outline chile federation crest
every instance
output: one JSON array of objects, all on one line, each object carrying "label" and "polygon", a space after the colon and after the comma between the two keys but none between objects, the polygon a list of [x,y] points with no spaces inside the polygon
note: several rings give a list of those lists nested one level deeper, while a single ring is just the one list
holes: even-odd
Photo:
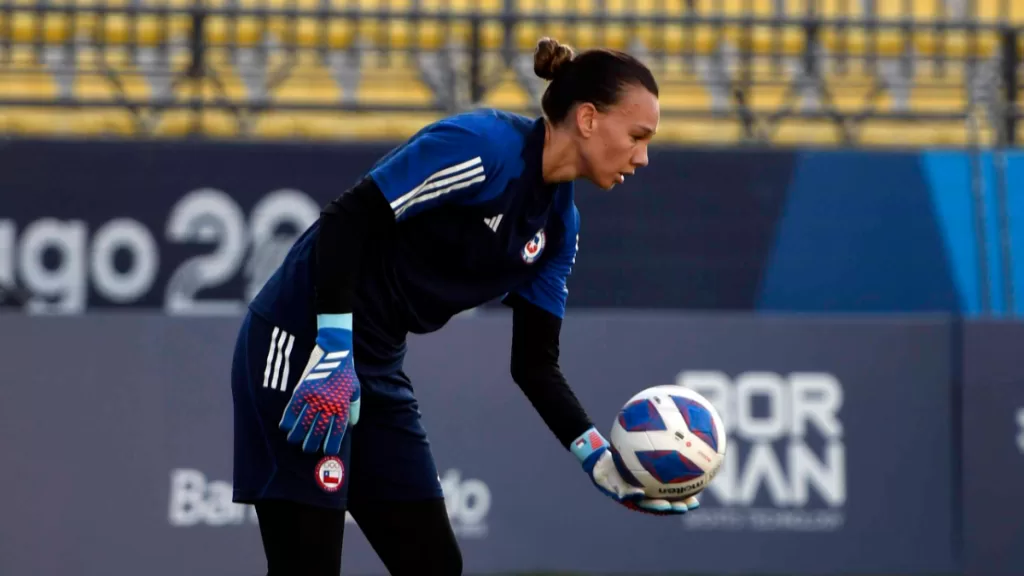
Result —
[{"label": "chile federation crest", "polygon": [[546,238],[544,230],[540,229],[534,236],[524,247],[521,252],[522,259],[525,263],[530,264],[534,263],[539,258],[543,251],[546,243]]}]

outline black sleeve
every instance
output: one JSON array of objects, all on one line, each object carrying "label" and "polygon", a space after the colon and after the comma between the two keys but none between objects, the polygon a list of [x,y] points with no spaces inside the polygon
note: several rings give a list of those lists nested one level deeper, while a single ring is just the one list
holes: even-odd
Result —
[{"label": "black sleeve", "polygon": [[384,196],[371,178],[367,177],[328,204],[321,212],[319,233],[316,246],[314,281],[315,285],[315,309],[317,314],[338,314],[351,313],[353,306],[353,293],[355,277],[359,270],[363,255],[371,242],[381,238],[394,224],[394,214]]},{"label": "black sleeve", "polygon": [[513,308],[513,329],[511,359],[511,373],[514,381],[518,384],[543,420],[564,447],[568,448],[574,440],[591,427],[592,423],[567,383],[559,366],[559,344],[561,319],[517,296],[511,296],[505,301]]}]

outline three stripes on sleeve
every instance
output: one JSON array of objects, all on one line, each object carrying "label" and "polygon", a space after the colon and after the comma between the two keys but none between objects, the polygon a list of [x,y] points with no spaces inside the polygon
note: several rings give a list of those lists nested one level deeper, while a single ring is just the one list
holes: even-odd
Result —
[{"label": "three stripes on sleeve", "polygon": [[395,212],[396,219],[400,217],[408,210],[414,206],[440,197],[453,191],[459,190],[485,181],[486,177],[481,157],[477,157],[444,169],[434,173],[411,190],[403,194],[389,204]]}]

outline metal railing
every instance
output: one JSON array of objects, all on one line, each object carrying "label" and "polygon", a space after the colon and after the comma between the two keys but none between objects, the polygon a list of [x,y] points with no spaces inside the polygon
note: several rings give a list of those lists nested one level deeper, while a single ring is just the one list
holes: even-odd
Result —
[{"label": "metal railing", "polygon": [[[800,13],[782,11],[794,2],[744,0],[729,11],[721,0],[700,11],[684,0],[673,10],[666,0],[656,0],[658,6],[611,13],[605,0],[541,11],[516,0],[458,10],[449,4],[395,8],[385,3],[340,7],[325,3],[273,5],[268,1],[178,4],[128,3],[69,4],[7,1],[0,3],[0,110],[123,110],[131,113],[137,133],[145,134],[163,113],[186,110],[193,117],[191,132],[203,133],[202,115],[215,110],[243,123],[264,113],[453,112],[485,104],[509,77],[525,97],[502,107],[536,114],[543,83],[532,74],[532,48],[538,37],[549,34],[578,47],[609,46],[629,50],[650,63],[668,96],[663,103],[663,117],[736,124],[747,141],[770,141],[774,129],[788,119],[834,126],[839,142],[857,143],[858,128],[868,122],[960,124],[990,145],[1011,146],[1017,143],[1024,29],[1010,20],[1020,8],[1008,0],[969,3],[975,12],[950,16],[945,8],[959,3],[936,0],[934,15],[913,14],[911,1],[877,3],[834,0],[841,8],[822,13],[808,0]],[[372,78],[396,84],[387,100],[358,90]],[[406,82],[427,86],[430,95],[402,97]],[[895,16],[865,9],[879,4],[904,10]],[[983,4],[1002,19],[983,19],[976,9]],[[282,86],[290,86],[291,96],[281,97]],[[327,90],[303,90],[318,83]]]}]

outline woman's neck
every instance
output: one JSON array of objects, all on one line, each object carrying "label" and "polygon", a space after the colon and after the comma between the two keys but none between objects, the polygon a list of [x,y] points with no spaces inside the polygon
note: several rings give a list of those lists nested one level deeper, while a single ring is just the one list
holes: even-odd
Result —
[{"label": "woman's neck", "polygon": [[577,155],[574,142],[568,133],[551,125],[549,121],[545,120],[545,137],[542,164],[543,179],[545,183],[553,183],[570,181],[577,178],[579,171],[577,163]]}]

